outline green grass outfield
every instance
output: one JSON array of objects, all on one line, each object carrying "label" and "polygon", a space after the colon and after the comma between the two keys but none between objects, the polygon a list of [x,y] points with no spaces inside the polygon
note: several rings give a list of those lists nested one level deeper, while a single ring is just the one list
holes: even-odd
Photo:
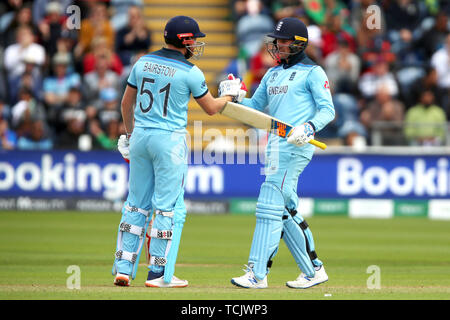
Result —
[{"label": "green grass outfield", "polygon": [[[141,258],[138,275],[130,288],[114,287],[111,272],[116,239],[116,232],[120,217],[119,213],[39,212],[0,212],[0,299],[110,299],[239,300],[366,299],[450,299],[450,221],[433,221],[421,218],[397,218],[386,220],[362,219],[350,219],[346,217],[311,217],[308,221],[315,236],[317,252],[325,264],[329,279],[327,283],[305,290],[287,289],[285,282],[296,278],[299,272],[283,241],[269,276],[269,288],[262,290],[239,289],[230,284],[230,277],[243,275],[243,264],[247,261],[255,220],[253,216],[220,215],[216,216],[189,215],[184,228],[176,272],[177,277],[190,280],[190,287],[179,289],[157,289],[144,287],[147,269]],[[80,266],[81,273],[81,290],[71,290],[66,287],[68,277],[67,268],[72,265]],[[367,289],[368,274],[366,269],[373,264],[380,268],[381,289]]]}]

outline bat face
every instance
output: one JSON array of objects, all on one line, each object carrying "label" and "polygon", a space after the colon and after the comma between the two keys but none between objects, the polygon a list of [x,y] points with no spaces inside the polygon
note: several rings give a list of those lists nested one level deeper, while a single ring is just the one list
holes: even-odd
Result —
[{"label": "bat face", "polygon": [[[283,138],[287,138],[293,127],[290,125],[268,115],[264,113],[236,103],[227,102],[223,108],[220,112],[224,115],[229,117],[240,121],[256,128],[267,130],[272,133]],[[309,143],[323,149],[327,148],[326,144],[325,144],[316,140],[312,139]]]},{"label": "bat face", "polygon": [[286,138],[291,130],[292,128],[293,127],[277,120],[273,119],[271,121],[271,133],[275,134],[283,138]]}]

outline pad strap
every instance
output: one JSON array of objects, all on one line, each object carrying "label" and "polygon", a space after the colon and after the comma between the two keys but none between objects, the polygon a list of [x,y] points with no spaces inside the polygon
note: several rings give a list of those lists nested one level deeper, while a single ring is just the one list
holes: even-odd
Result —
[{"label": "pad strap", "polygon": [[[297,214],[297,210],[294,209],[290,209],[287,207],[284,208],[289,212],[289,214],[293,217]],[[283,216],[283,219],[285,219],[288,217],[284,218]]]},{"label": "pad strap", "polygon": [[151,256],[150,263],[152,265],[165,266],[167,262],[167,259],[164,257],[159,257]]},{"label": "pad strap", "polygon": [[134,264],[136,262],[137,258],[137,254],[135,253],[130,252],[121,250],[118,250],[115,254],[115,255],[117,259],[121,259],[126,260]]},{"label": "pad strap", "polygon": [[303,220],[300,224],[299,222],[299,225],[302,230],[306,230],[309,226],[307,222],[305,221],[307,220]]},{"label": "pad strap", "polygon": [[172,230],[161,230],[153,228],[152,228],[150,233],[150,237],[153,238],[163,239],[170,240],[172,239],[172,234],[173,234]]},{"label": "pad strap", "polygon": [[167,211],[155,210],[155,214],[157,214],[167,217],[173,218],[174,214],[174,212],[172,211]]},{"label": "pad strap", "polygon": [[132,206],[126,205],[125,208],[127,211],[132,212],[137,212],[144,215],[144,216],[148,217],[149,215],[149,211],[147,210],[141,209],[134,206]]},{"label": "pad strap", "polygon": [[139,236],[139,238],[143,238],[145,234],[145,228],[141,227],[126,223],[127,222],[122,222],[120,225],[120,231],[125,232],[126,232]]}]

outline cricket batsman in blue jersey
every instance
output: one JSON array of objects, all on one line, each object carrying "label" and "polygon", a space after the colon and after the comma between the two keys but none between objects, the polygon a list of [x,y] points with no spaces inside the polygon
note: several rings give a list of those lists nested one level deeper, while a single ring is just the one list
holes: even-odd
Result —
[{"label": "cricket batsman in blue jersey", "polygon": [[314,136],[315,132],[319,131],[335,118],[335,112],[327,78],[324,70],[305,55],[304,51],[308,43],[308,35],[306,25],[298,18],[284,18],[278,22],[273,33],[268,35],[267,48],[272,57],[279,62],[278,66],[269,69],[251,99],[243,99],[242,92],[231,85],[240,79],[225,80],[218,86],[222,95],[232,95],[242,104],[260,111],[265,111],[270,115],[295,126],[287,139],[270,134],[266,150],[265,181],[261,186],[256,209],[256,225],[245,275],[231,279],[232,284],[246,288],[264,288],[268,286],[267,277],[272,261],[278,250],[280,239],[284,240],[301,271],[297,279],[286,283],[290,288],[308,288],[328,280],[323,263],[318,259],[312,234],[307,223],[296,210],[298,204],[297,187],[299,176],[311,160],[315,147],[308,143]]},{"label": "cricket batsman in blue jersey", "polygon": [[155,215],[150,232],[151,239],[149,251],[151,257],[146,287],[186,287],[189,283],[174,276],[175,265],[186,213],[184,201],[184,185],[186,180],[188,151],[186,141],[186,131],[188,104],[191,94],[202,108],[210,115],[217,113],[232,97],[213,98],[209,91],[202,71],[187,59],[198,58],[203,54],[204,43],[196,40],[205,36],[194,19],[184,16],[176,16],[168,21],[164,31],[165,47],[142,57],[136,62],[131,71],[121,104],[122,115],[127,134],[119,137],[118,148],[124,158],[129,160],[129,193],[122,210],[122,216],[118,230],[117,245],[113,270],[114,284],[120,286],[129,286],[131,279],[135,278],[142,249],[148,227],[154,211]]}]

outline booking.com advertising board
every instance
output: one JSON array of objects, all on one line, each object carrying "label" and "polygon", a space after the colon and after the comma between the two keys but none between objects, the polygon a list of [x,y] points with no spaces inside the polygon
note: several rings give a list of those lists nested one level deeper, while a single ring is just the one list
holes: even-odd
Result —
[{"label": "booking.com advertising board", "polygon": [[[301,175],[298,190],[299,196],[331,198],[337,197],[356,198],[450,198],[450,156],[396,155],[316,155]],[[105,151],[91,152],[39,152],[16,151],[0,153],[0,197],[24,196],[58,198],[76,197],[101,198],[113,200],[126,198],[128,181],[128,164],[124,162],[118,153]],[[244,158],[224,159],[210,163],[190,164],[186,181],[186,197],[200,198],[257,197],[260,185],[264,180],[262,161],[252,159],[248,154]]]},{"label": "booking.com advertising board", "polygon": [[[300,177],[298,192],[300,198],[348,199],[353,198],[386,199],[450,199],[450,155],[418,155],[316,154],[311,162]],[[56,151],[48,152],[2,151],[0,155],[0,209],[4,209],[17,198],[44,199],[68,199],[120,201],[126,198],[128,185],[128,164],[123,160],[118,152],[98,151],[90,152],[76,152]],[[189,169],[185,184],[185,197],[189,200],[221,201],[232,198],[257,198],[260,186],[264,180],[263,169],[263,160],[248,154],[217,157],[212,161],[191,154]]]}]

